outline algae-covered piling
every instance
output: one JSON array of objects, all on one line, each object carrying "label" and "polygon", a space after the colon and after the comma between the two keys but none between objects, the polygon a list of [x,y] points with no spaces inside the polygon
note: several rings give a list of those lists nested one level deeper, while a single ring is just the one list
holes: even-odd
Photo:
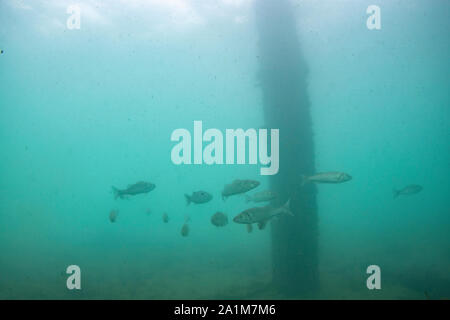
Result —
[{"label": "algae-covered piling", "polygon": [[292,210],[295,216],[277,221],[272,224],[273,279],[276,286],[286,295],[298,295],[309,293],[318,288],[318,258],[317,247],[318,243],[316,189],[312,184],[299,189],[299,182],[302,174],[314,172],[314,149],[307,89],[307,69],[302,56],[300,45],[296,30],[296,24],[290,3],[286,0],[261,0],[254,3],[259,37],[260,80],[264,103],[265,122],[270,128],[280,128],[280,172],[271,178],[271,187],[281,195],[280,204],[290,198]]}]

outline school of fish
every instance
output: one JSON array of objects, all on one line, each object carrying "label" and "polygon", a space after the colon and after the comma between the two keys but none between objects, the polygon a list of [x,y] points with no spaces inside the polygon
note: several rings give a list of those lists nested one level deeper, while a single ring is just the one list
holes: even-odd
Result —
[{"label": "school of fish", "polygon": [[[248,233],[252,233],[254,224],[259,230],[263,230],[272,219],[278,219],[284,216],[295,216],[290,207],[290,198],[282,206],[273,206],[272,201],[280,199],[279,195],[275,192],[271,190],[265,190],[250,194],[246,194],[260,185],[259,181],[247,179],[237,179],[225,185],[221,193],[222,200],[224,201],[229,197],[239,195],[245,195],[246,203],[266,203],[266,205],[251,207],[246,209],[234,216],[232,221],[237,224],[245,224]],[[352,180],[352,176],[344,172],[335,172],[334,171],[317,173],[309,176],[304,175],[299,178],[299,188],[305,187],[308,183],[327,184],[340,184]],[[115,199],[119,198],[122,199],[141,194],[147,194],[155,189],[156,185],[152,183],[143,181],[138,182],[130,185],[123,189],[112,187]],[[196,205],[201,205],[212,201],[213,195],[206,191],[202,190],[194,191],[190,194],[184,194],[187,206],[192,203]],[[393,189],[394,199],[400,196],[417,194],[423,190],[422,186],[415,184],[411,184],[399,189]],[[211,216],[210,220],[211,224],[217,227],[223,227],[228,225],[228,215],[220,211],[218,211]],[[190,218],[186,217],[180,231],[181,237],[188,237],[190,232]],[[109,219],[111,223],[116,223],[119,210],[114,209],[109,212]],[[168,214],[165,211],[162,216],[163,223],[169,223],[170,219]],[[147,209],[145,214],[149,215],[151,210]]]}]

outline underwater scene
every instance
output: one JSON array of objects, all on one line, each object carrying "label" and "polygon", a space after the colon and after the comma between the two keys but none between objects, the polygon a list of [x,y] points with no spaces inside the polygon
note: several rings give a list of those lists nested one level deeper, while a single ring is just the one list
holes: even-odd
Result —
[{"label": "underwater scene", "polygon": [[0,299],[406,299],[439,300],[450,298],[450,3],[446,0],[59,0],[0,0]]}]

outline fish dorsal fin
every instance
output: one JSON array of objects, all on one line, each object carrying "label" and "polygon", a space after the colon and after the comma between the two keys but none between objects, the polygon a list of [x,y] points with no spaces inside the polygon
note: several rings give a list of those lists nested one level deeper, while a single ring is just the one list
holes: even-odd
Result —
[{"label": "fish dorsal fin", "polygon": [[259,229],[262,230],[264,229],[267,223],[267,220],[263,221],[257,223],[259,224],[257,224]]}]

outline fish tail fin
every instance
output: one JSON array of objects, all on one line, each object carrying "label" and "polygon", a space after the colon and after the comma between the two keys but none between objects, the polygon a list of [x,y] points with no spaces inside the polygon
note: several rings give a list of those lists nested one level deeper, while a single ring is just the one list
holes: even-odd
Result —
[{"label": "fish tail fin", "polygon": [[282,208],[283,208],[283,212],[292,216],[294,216],[294,215],[291,210],[290,207],[290,200],[289,198],[285,204],[284,204]]},{"label": "fish tail fin", "polygon": [[122,198],[122,196],[120,192],[120,190],[113,186],[112,185],[112,190],[114,194],[114,199],[115,199],[119,198],[117,197]]},{"label": "fish tail fin", "polygon": [[306,175],[302,174],[300,177],[301,181],[301,187],[305,186],[305,185],[308,181],[308,177]]},{"label": "fish tail fin", "polygon": [[251,196],[250,196],[246,194],[245,195],[246,203],[250,202],[251,200]]},{"label": "fish tail fin", "polygon": [[393,191],[393,197],[394,199],[397,198],[400,193],[400,191],[399,191],[394,188]]},{"label": "fish tail fin", "polygon": [[191,197],[189,195],[185,194],[186,201],[186,205],[189,205],[191,202]]}]

